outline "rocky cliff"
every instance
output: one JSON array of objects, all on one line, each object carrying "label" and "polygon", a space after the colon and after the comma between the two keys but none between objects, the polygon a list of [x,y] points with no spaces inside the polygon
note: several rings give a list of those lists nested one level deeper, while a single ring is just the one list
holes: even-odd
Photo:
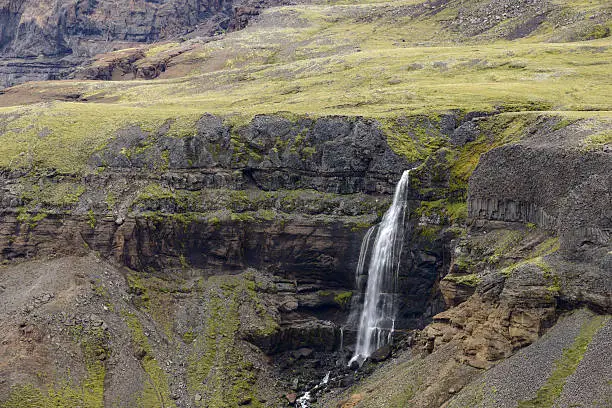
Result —
[{"label": "rocky cliff", "polygon": [[[32,353],[48,356],[35,362],[25,355],[4,368],[5,377],[12,379],[2,385],[12,407],[42,387],[58,391],[57,375],[49,382],[34,375],[80,364],[67,357],[53,364],[59,352],[89,361],[81,373],[67,377],[73,393],[101,376],[127,384],[112,390],[102,385],[90,397],[167,401],[183,406],[216,406],[214,400],[278,407],[296,391],[310,388],[325,370],[340,370],[339,387],[356,380],[342,368],[354,341],[351,325],[346,326],[352,297],[359,295],[354,275],[363,233],[385,212],[396,183],[404,169],[417,166],[409,195],[410,214],[399,284],[401,292],[398,328],[408,333],[433,321],[418,338],[429,352],[453,344],[457,364],[483,369],[538,339],[565,309],[586,305],[600,312],[609,312],[610,277],[605,273],[609,243],[608,191],[597,180],[610,180],[609,152],[590,140],[607,127],[606,122],[580,121],[567,125],[556,117],[488,115],[451,113],[436,117],[416,116],[396,123],[408,136],[427,132],[439,138],[439,151],[424,161],[411,162],[393,150],[380,122],[363,118],[262,115],[245,124],[235,124],[210,114],[201,115],[191,131],[177,135],[171,121],[154,128],[127,126],[89,154],[79,171],[44,169],[25,159],[2,171],[0,239],[7,293],[14,293],[24,270],[39,284],[31,294],[7,299],[4,327],[15,336],[11,348],[27,342]],[[502,128],[510,123],[522,130],[512,138],[519,143],[493,149],[481,159],[467,186],[463,160],[506,140]],[[568,157],[576,157],[576,170],[561,179],[548,194],[539,191],[549,185],[542,177],[555,174]],[[424,407],[440,395],[433,389],[418,396]],[[38,277],[46,267],[55,285],[44,284]],[[146,387],[124,377],[135,369]],[[529,170],[540,177],[516,186]],[[10,367],[32,362],[32,368],[14,372]],[[126,359],[133,363],[126,371],[116,364]],[[542,142],[553,138],[562,141],[549,148]],[[564,222],[569,208],[578,208],[570,213],[575,222]],[[218,389],[220,383],[232,384],[230,391]],[[588,194],[592,204],[580,207],[582,201]],[[88,355],[90,342],[100,354]],[[531,208],[525,213],[507,208]]]},{"label": "rocky cliff", "polygon": [[[585,406],[608,406],[609,385],[601,384],[574,398],[569,390],[572,385],[590,383],[591,373],[607,379],[609,358],[597,359],[604,351],[610,323],[612,280],[610,273],[610,184],[612,180],[611,156],[608,147],[594,142],[597,138],[581,132],[602,131],[596,126],[538,118],[520,141],[493,149],[482,156],[469,181],[467,230],[450,243],[452,259],[447,273],[442,273],[439,288],[448,309],[434,316],[433,322],[422,331],[410,354],[398,348],[396,365],[390,365],[345,396],[340,406],[450,406],[506,407],[569,406],[571,400]],[[585,311],[567,313],[585,306],[601,315]],[[397,377],[411,379],[396,382]],[[440,378],[433,373],[444,371]]]},{"label": "rocky cliff", "polygon": [[[301,4],[265,9],[245,29],[209,38],[198,37],[211,27],[183,35],[175,30],[200,15],[225,16],[231,4],[206,5],[192,2],[108,2],[8,3],[3,34],[5,50],[57,48],[45,55],[11,59],[9,70],[48,72],[46,62],[69,65],[100,50],[129,47],[97,56],[75,72],[71,81],[30,82],[0,92],[0,401],[1,407],[173,407],[287,406],[311,389],[314,407],[530,407],[609,406],[610,222],[610,5],[604,0],[581,2],[457,0],[415,3],[415,1]],[[353,350],[355,316],[363,300],[363,280],[354,276],[362,238],[388,207],[399,176],[412,167],[403,249],[397,282],[398,311],[392,345],[378,350],[359,368],[346,366]],[[244,7],[230,12],[244,21],[261,10]],[[106,25],[120,13],[128,19],[113,30]],[[165,41],[136,47],[134,43],[154,38]],[[328,384],[317,386],[329,372]]]},{"label": "rocky cliff", "polygon": [[260,9],[274,3],[258,1],[249,2],[185,0],[120,2],[114,1],[78,1],[74,0],[30,1],[3,0],[0,4],[0,87],[6,87],[26,81],[66,78],[78,65],[95,55],[165,39],[194,35],[207,36],[246,27],[249,18],[258,14]]},{"label": "rocky cliff", "polygon": [[[335,356],[323,366],[333,367],[342,342],[353,342],[349,329],[341,338],[339,327],[344,324],[355,285],[354,272],[363,233],[379,218],[388,205],[396,181],[409,163],[390,149],[377,122],[360,118],[337,117],[291,120],[278,116],[259,116],[247,125],[233,126],[212,115],[203,115],[197,122],[194,134],[188,137],[171,136],[167,125],[153,132],[134,127],[119,130],[114,139],[89,157],[85,176],[44,171],[6,170],[2,172],[0,237],[6,277],[22,269],[39,270],[28,259],[90,254],[89,261],[69,258],[49,264],[58,285],[42,285],[31,295],[9,300],[5,324],[18,343],[23,329],[36,334],[32,352],[56,355],[45,338],[74,344],[61,333],[77,330],[76,345],[94,341],[104,358],[99,359],[84,348],[85,360],[116,380],[113,367],[123,358],[134,362],[133,368],[163,391],[157,397],[185,406],[215,406],[215,399],[278,406],[283,391],[290,393],[294,374],[303,388],[321,372],[320,360]],[[124,400],[156,398],[132,380],[104,397]],[[436,296],[414,299],[406,303],[407,322],[416,317],[422,321]],[[210,338],[229,336],[231,354],[218,361],[209,361]],[[16,383],[58,386],[34,379],[35,371],[25,369],[13,380],[2,383],[6,396]],[[422,273],[409,278],[420,287],[431,288],[436,280],[435,270],[425,268]],[[85,372],[70,377],[72,386],[95,381]],[[220,380],[234,385],[238,391],[222,391],[213,384]],[[70,316],[55,313],[61,302],[69,302]],[[47,372],[55,365],[37,361],[37,370]],[[12,391],[17,404],[29,390]],[[217,309],[215,292],[230,309]],[[213,374],[225,364],[238,364],[237,368]],[[230,326],[211,327],[217,319],[227,320]],[[5,366],[3,377],[13,378],[11,367]],[[70,298],[65,291],[76,291],[83,298]],[[135,357],[121,354],[129,351],[130,335]],[[160,369],[153,362],[176,361]],[[70,367],[75,361],[63,359],[60,366]],[[139,337],[143,330],[153,336],[148,340]],[[313,365],[311,371],[298,368],[298,364]],[[13,294],[15,282],[3,286]],[[268,353],[274,364],[266,363],[263,353]],[[274,377],[283,381],[271,388]],[[143,321],[143,312],[155,317]],[[128,347],[116,354],[114,347]],[[171,349],[181,348],[180,357]]]}]

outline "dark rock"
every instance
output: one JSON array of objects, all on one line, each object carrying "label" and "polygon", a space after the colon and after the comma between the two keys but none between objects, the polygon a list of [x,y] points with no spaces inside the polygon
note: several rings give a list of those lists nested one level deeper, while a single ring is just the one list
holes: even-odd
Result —
[{"label": "dark rock", "polygon": [[[133,47],[137,43],[148,43],[166,38],[173,38],[187,30],[206,37],[220,31],[243,29],[251,18],[259,14],[261,8],[278,3],[274,0],[223,0],[219,1],[201,0],[164,0],[149,2],[126,3],[107,0],[84,2],[73,0],[48,0],[38,1],[28,0],[16,3],[12,0],[0,0],[0,88],[31,80],[60,79],[72,74],[76,66],[97,54]],[[166,68],[163,64],[137,65],[133,63],[143,56],[138,54],[139,50],[105,64],[94,64],[79,74],[82,78],[110,80],[128,74],[128,78],[153,78]]]},{"label": "dark rock", "polygon": [[309,348],[300,348],[300,349],[293,351],[292,354],[293,355],[295,359],[306,358],[313,354],[313,349]]},{"label": "dark rock", "polygon": [[134,350],[134,355],[138,360],[142,360],[147,354],[147,352],[144,348],[140,347],[138,347],[138,348]]},{"label": "dark rock", "polygon": [[378,363],[387,360],[391,355],[391,347],[390,345],[386,345],[374,351],[370,357],[371,361]]},{"label": "dark rock", "polygon": [[249,405],[252,401],[252,398],[250,397],[244,397],[238,401],[238,405],[241,406]]}]

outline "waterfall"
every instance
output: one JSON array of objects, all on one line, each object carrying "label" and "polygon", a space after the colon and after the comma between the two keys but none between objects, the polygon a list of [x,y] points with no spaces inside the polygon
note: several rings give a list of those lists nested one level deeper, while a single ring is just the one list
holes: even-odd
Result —
[{"label": "waterfall", "polygon": [[311,393],[315,392],[324,387],[329,383],[330,377],[331,372],[329,370],[321,382],[312,389],[306,392],[306,393],[296,400],[295,406],[298,408],[309,408],[310,406],[309,404],[312,398]]},{"label": "waterfall", "polygon": [[371,251],[370,259],[367,271],[367,285],[365,293],[364,302],[360,317],[356,348],[349,365],[356,361],[360,364],[376,350],[381,347],[390,343],[395,326],[396,308],[397,308],[396,295],[401,253],[403,245],[405,216],[409,183],[410,169],[403,173],[396,187],[392,204],[385,214],[379,225],[370,229],[363,240],[357,270],[358,288],[360,284],[359,280],[364,274],[365,260],[367,260],[371,237],[375,229],[377,230]]}]

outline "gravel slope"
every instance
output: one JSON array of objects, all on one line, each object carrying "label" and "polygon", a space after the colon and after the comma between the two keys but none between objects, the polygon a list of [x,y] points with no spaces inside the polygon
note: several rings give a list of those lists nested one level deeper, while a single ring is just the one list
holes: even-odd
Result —
[{"label": "gravel slope", "polygon": [[[545,383],[555,367],[555,362],[562,357],[564,349],[572,346],[583,324],[596,315],[583,308],[564,317],[538,341],[491,369],[480,379],[464,389],[448,403],[448,408],[472,407],[503,408],[517,407],[518,402],[532,399]],[[589,347],[584,359],[574,374],[568,378],[562,396],[558,399],[556,407],[592,407],[592,397],[600,397],[610,381],[610,319],[605,328],[599,330]]]},{"label": "gravel slope", "polygon": [[559,399],[555,403],[554,408],[597,408],[612,407],[612,319],[608,319],[605,325],[596,333],[575,373],[568,378]]}]

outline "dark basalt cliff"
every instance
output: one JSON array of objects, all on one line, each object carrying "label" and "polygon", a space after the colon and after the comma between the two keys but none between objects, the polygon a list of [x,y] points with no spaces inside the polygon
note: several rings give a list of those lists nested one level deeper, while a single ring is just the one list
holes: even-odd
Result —
[{"label": "dark basalt cliff", "polygon": [[80,64],[98,54],[179,36],[194,35],[208,36],[245,27],[251,17],[257,15],[262,7],[277,4],[273,1],[192,0],[132,1],[128,2],[104,0],[100,1],[55,0],[41,1],[29,1],[1,0],[0,5],[0,87],[6,87],[27,81],[65,78]]},{"label": "dark basalt cliff", "polygon": [[[234,124],[204,113],[192,128],[178,132],[172,119],[155,128],[135,126],[123,128],[90,155],[82,172],[67,173],[25,164],[0,171],[0,248],[5,296],[0,328],[7,334],[6,349],[20,352],[2,359],[13,363],[0,367],[0,392],[13,407],[47,387],[59,389],[57,372],[70,371],[71,389],[91,384],[91,398],[181,406],[263,406],[284,406],[298,392],[311,388],[330,369],[337,375],[332,386],[342,389],[373,370],[371,362],[355,373],[345,368],[354,340],[353,328],[346,325],[353,299],[359,299],[355,270],[363,235],[385,212],[402,171],[413,167],[406,234],[399,279],[400,301],[396,354],[407,344],[452,366],[444,382],[415,384],[414,406],[439,406],[454,396],[447,392],[449,384],[460,389],[486,369],[539,339],[564,312],[586,305],[599,313],[610,313],[610,151],[583,142],[606,127],[600,123],[560,125],[559,117],[448,113],[432,118],[422,115],[398,120],[407,139],[426,132],[438,135],[441,146],[424,160],[411,162],[393,150],[380,122],[360,117],[305,117],[261,114],[246,124]],[[458,154],[476,165],[481,149],[496,146],[509,120],[522,131],[514,143],[494,148],[482,156],[467,186],[465,172],[457,170]],[[20,279],[25,279],[33,290],[19,293]]]},{"label": "dark basalt cliff", "polygon": [[[89,158],[87,175],[79,176],[47,171],[3,170],[0,179],[0,257],[11,264],[35,258],[58,257],[94,253],[129,277],[127,290],[136,303],[167,314],[155,300],[159,294],[172,305],[175,321],[164,327],[181,336],[207,331],[193,320],[211,313],[210,309],[198,312],[187,305],[198,301],[200,280],[206,277],[208,286],[219,279],[238,293],[235,306],[250,316],[236,333],[224,333],[240,343],[233,348],[254,347],[270,355],[279,374],[273,375],[260,370],[258,375],[270,381],[277,376],[288,382],[299,365],[300,389],[318,378],[322,369],[342,361],[355,337],[350,327],[341,333],[355,289],[355,270],[362,238],[368,228],[378,221],[388,206],[396,183],[404,170],[413,166],[390,149],[378,122],[361,118],[336,117],[287,119],[280,116],[259,116],[245,126],[229,126],[216,116],[203,115],[191,136],[178,137],[169,135],[170,123],[153,132],[133,126],[119,131],[116,137]],[[450,259],[441,243],[425,243],[421,252],[418,244],[406,248],[401,283],[407,290],[401,305],[400,328],[421,327],[440,307],[440,297],[434,289],[438,267]],[[194,393],[201,385],[187,391],[176,384],[171,389],[181,404],[189,405]],[[253,280],[256,286],[251,294],[259,299],[253,306],[240,296],[242,286]],[[110,328],[111,340],[123,335],[120,327]],[[419,193],[415,190],[411,197],[413,207],[418,206]],[[147,286],[151,278],[163,285],[155,288]],[[89,297],[86,303],[94,306],[100,299]],[[261,357],[249,357],[253,363],[261,364]],[[176,376],[192,377],[181,369]],[[213,294],[204,298],[209,308]],[[200,393],[204,402],[213,397]],[[7,393],[12,381],[2,385]],[[115,395],[129,398],[119,389]],[[231,314],[215,318],[234,319]],[[133,384],[132,392],[138,392],[138,384]],[[109,288],[111,303],[116,300]],[[278,406],[277,399],[267,405]],[[37,327],[45,326],[35,318]]]},{"label": "dark basalt cliff", "polygon": [[[433,322],[415,336],[410,353],[398,346],[394,363],[339,398],[325,400],[324,407],[339,401],[341,407],[417,406],[488,407],[543,406],[557,400],[565,407],[568,400],[578,400],[589,406],[606,406],[610,387],[601,383],[576,399],[570,390],[574,384],[588,384],[593,373],[606,379],[610,358],[597,359],[592,356],[605,354],[605,341],[610,325],[612,283],[610,241],[612,214],[611,209],[612,157],[606,145],[588,145],[592,132],[601,132],[603,128],[572,124],[561,127],[555,118],[538,117],[527,123],[521,139],[483,154],[470,178],[467,193],[468,217],[462,233],[456,234],[457,225],[450,227],[435,215],[421,209],[420,226],[437,226],[436,239],[446,242],[451,260],[438,266],[440,280],[437,286],[448,309],[433,316]],[[461,148],[467,148],[489,119],[476,118],[459,126],[450,136]],[[419,181],[444,179],[446,155],[437,155],[419,169]],[[424,231],[417,228],[411,246],[421,240]],[[585,360],[581,370],[575,370],[583,356]],[[527,384],[518,380],[524,375],[531,379]],[[579,311],[584,306],[595,312]],[[426,209],[433,203],[422,201]],[[378,390],[370,395],[366,390]]]}]

